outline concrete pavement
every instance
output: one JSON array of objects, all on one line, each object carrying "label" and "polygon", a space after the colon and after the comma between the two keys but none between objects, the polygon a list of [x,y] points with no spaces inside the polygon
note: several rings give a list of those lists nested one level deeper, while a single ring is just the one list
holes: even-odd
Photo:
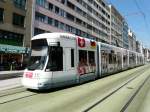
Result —
[{"label": "concrete pavement", "polygon": [[[103,98],[108,94],[115,90],[123,84],[128,80],[142,73],[143,75],[143,71],[147,71],[147,69],[143,69],[146,67],[139,67],[142,69],[137,68],[133,69],[107,77],[88,83],[73,87],[56,91],[51,91],[51,90],[45,93],[38,93],[34,96],[30,96],[31,92],[30,91],[26,91],[19,93],[14,94],[0,98],[0,101],[4,100],[9,102],[7,103],[2,103],[0,106],[0,111],[3,112],[52,112],[71,112],[69,111],[76,112],[81,112],[98,100]],[[120,100],[118,96],[119,95],[121,94],[118,94],[112,101],[114,102],[112,108],[114,108],[118,105],[123,103],[125,101],[121,99],[125,97],[123,96],[125,96],[127,99],[128,95],[122,95]],[[143,79],[144,78],[145,80],[146,75],[146,73],[143,78],[142,77],[137,80],[136,83],[132,83],[137,85],[139,85],[141,81],[140,80],[141,78]],[[110,105],[106,105],[107,108],[111,110],[106,112],[112,112]],[[129,89],[130,85],[127,89],[128,91],[129,92],[135,89]],[[124,101],[123,102],[117,102],[116,98],[118,97],[118,100],[119,100]],[[103,110],[99,108],[98,108],[97,112],[101,112]],[[25,96],[29,94],[29,97]],[[130,112],[134,112],[132,111],[127,111]],[[120,92],[122,93],[122,89]],[[119,111],[115,111],[113,112],[117,112]],[[125,88],[124,87],[123,92]]]},{"label": "concrete pavement", "polygon": [[17,71],[0,71],[0,80],[4,80],[9,79],[20,77],[23,75],[23,71],[25,70],[19,70]]},{"label": "concrete pavement", "polygon": [[[0,98],[0,101],[9,101],[7,103],[3,103],[3,102],[0,104],[0,112],[53,112],[82,112],[88,107],[92,105],[96,102],[103,98],[108,94],[115,90],[130,79],[138,75],[140,75],[140,76],[118,91],[118,92],[104,100],[104,102],[100,104],[104,106],[96,108],[93,110],[91,110],[91,112],[95,111],[96,112],[105,112],[106,108],[108,110],[106,112],[120,112],[120,109],[133,94],[143,82],[147,77],[150,73],[149,69],[150,65],[146,65],[141,67],[122,72],[114,75],[97,80],[92,82],[69,88],[56,91],[56,90],[48,91],[45,93],[33,92],[29,91],[25,91],[13,94],[3,97]],[[125,112],[149,112],[150,103],[150,78],[148,78],[149,80],[146,84],[145,82],[144,88],[139,91],[144,92],[142,93],[138,93],[143,96],[142,97],[138,95],[137,94],[137,98],[135,97],[131,103],[131,107],[130,105]],[[16,80],[12,80],[12,83],[18,81]],[[110,105],[103,105],[104,103],[108,104]],[[8,86],[6,81],[6,86]],[[35,95],[30,95],[32,94],[37,94]],[[10,80],[7,81],[10,82]]]},{"label": "concrete pavement", "polygon": [[15,78],[4,80],[0,80],[0,91],[13,88],[21,86],[21,77],[17,78]]}]

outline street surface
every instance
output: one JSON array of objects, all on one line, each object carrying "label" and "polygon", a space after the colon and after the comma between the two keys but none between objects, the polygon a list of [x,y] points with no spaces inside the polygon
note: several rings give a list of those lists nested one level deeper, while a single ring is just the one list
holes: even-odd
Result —
[{"label": "street surface", "polygon": [[20,77],[22,77],[23,71],[23,70],[19,71],[1,71],[0,74],[0,82],[2,80],[15,78]]},{"label": "street surface", "polygon": [[5,80],[0,80],[0,91],[13,88],[16,87],[21,86],[21,77],[17,78],[13,78]]},{"label": "street surface", "polygon": [[[0,112],[149,112],[150,108],[150,64],[142,66],[132,69],[113,75],[106,77],[90,82],[80,85],[59,89],[55,89],[44,92],[31,91],[27,90],[18,83],[20,83],[20,78],[14,79],[18,84],[13,84],[18,86],[7,89],[7,87],[4,89],[0,91]],[[11,82],[9,83],[13,85]]]}]

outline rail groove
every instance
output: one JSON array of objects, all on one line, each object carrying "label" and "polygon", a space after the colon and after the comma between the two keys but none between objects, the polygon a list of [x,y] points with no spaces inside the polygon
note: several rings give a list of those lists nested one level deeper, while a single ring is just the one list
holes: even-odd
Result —
[{"label": "rail groove", "polygon": [[[141,69],[133,73],[130,74],[140,74],[138,75],[137,75],[129,80],[118,88],[113,91],[98,101],[92,105],[88,107],[84,110],[81,112],[88,112],[89,111],[101,103],[115,93],[125,86],[132,81],[143,74],[140,73],[142,73],[150,66],[145,67],[145,68],[141,70]],[[120,112],[124,112],[124,111],[131,102],[136,95],[137,94],[133,95],[133,98],[131,98],[132,100],[127,102],[127,104],[122,108]],[[144,80],[144,84],[142,85],[144,85],[148,78],[147,78],[145,82]],[[138,91],[140,90],[139,88]]]}]

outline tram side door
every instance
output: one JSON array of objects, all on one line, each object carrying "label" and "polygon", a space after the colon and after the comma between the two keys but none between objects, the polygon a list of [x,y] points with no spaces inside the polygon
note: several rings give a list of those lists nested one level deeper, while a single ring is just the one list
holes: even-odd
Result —
[{"label": "tram side door", "polygon": [[108,53],[104,50],[102,50],[101,53],[101,65],[102,69],[101,67],[101,73],[104,74],[108,72]]},{"label": "tram side door", "polygon": [[63,76],[65,80],[63,80],[68,82],[66,83],[75,83],[76,81],[76,71],[75,66],[76,60],[75,62],[76,57],[75,53],[76,55],[75,51],[76,52],[75,48],[71,48],[67,47],[68,48],[64,48],[64,66],[63,64],[64,68],[64,76]]},{"label": "tram side door", "polygon": [[[76,60],[75,62],[76,56],[75,58],[76,54],[75,56],[76,52],[76,50],[74,46],[75,46],[75,42],[70,40],[69,44],[65,44],[61,45],[63,46],[63,51],[62,55],[63,61],[63,69],[61,71],[57,71],[53,72],[52,80],[53,84],[53,87],[63,86],[64,85],[68,85],[72,84],[76,82],[76,73],[75,64]],[[64,43],[66,42],[61,42]]]}]

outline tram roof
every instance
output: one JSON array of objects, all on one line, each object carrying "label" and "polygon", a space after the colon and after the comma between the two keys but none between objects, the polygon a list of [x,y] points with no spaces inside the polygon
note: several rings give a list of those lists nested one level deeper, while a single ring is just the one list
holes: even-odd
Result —
[{"label": "tram roof", "polygon": [[94,41],[96,40],[86,38],[79,36],[69,33],[68,33],[55,32],[51,33],[45,33],[39,34],[31,38],[33,39],[30,40],[43,39],[57,39],[55,40],[65,38],[69,39],[73,39],[74,40],[78,37],[83,38],[87,41],[91,41],[90,40]]},{"label": "tram roof", "polygon": [[[77,36],[73,34],[69,33],[55,32],[51,33],[45,33],[39,34],[31,38],[33,39],[30,40],[41,39],[60,39],[64,36],[68,37],[70,39],[76,39],[76,38],[81,36]],[[100,42],[97,42],[107,46],[117,49],[118,49],[126,50],[133,53],[137,53],[137,52],[122,48],[118,47],[108,44]],[[83,38],[87,41],[88,41],[92,39]],[[139,54],[141,54],[140,52]]]},{"label": "tram roof", "polygon": [[72,39],[75,39],[76,37],[74,34],[66,33],[54,32],[56,33],[47,33],[39,34],[33,37],[31,40],[40,39],[52,39],[57,38],[57,39],[61,37],[59,36],[67,36]]}]

